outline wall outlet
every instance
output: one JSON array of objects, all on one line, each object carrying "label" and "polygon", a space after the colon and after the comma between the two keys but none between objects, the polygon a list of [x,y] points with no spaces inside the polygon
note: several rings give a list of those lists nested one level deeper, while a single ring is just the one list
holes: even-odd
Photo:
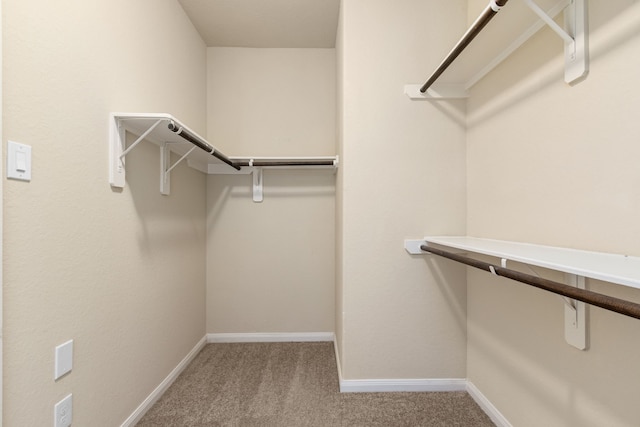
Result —
[{"label": "wall outlet", "polygon": [[55,405],[54,410],[54,427],[70,427],[72,422],[72,394],[70,394]]}]

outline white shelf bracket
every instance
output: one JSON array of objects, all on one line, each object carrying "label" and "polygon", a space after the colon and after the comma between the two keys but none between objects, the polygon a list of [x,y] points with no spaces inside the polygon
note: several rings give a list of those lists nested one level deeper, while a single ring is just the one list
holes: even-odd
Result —
[{"label": "white shelf bracket", "polygon": [[125,149],[126,143],[126,132],[119,120],[115,115],[111,115],[110,120],[110,149],[109,158],[110,162],[109,181],[111,186],[119,188],[124,188],[125,184],[125,157],[157,127],[163,120],[158,120],[152,125],[130,146]]},{"label": "white shelf bracket", "polygon": [[123,152],[122,152],[120,156],[121,160],[123,158],[150,134],[162,121],[163,120],[158,120],[146,131],[128,148]]},{"label": "white shelf bracket", "polygon": [[[582,302],[573,300],[567,299],[564,306],[564,319],[565,339],[567,343],[580,350],[585,350],[587,347],[587,325],[586,304]],[[585,289],[585,277],[573,274],[565,273],[565,280],[568,285],[574,286],[580,289]]]},{"label": "white shelf bracket", "polygon": [[[531,10],[535,13],[557,34],[567,43],[575,43],[574,37],[557,24],[553,19],[532,0],[525,0],[525,2]],[[575,3],[573,0],[567,8],[571,8],[571,3]]]},{"label": "white shelf bracket", "polygon": [[170,157],[171,153],[169,145],[173,143],[163,143],[160,148],[161,168],[161,173],[160,190],[161,194],[166,195],[170,195],[170,173],[173,169],[190,155],[197,147],[193,147],[178,160],[174,164],[170,166]]},{"label": "white shelf bracket", "polygon": [[429,253],[422,251],[420,247],[426,243],[424,239],[420,240],[414,239],[404,239],[404,247],[407,252],[412,255],[428,255]]},{"label": "white shelf bracket", "polygon": [[171,168],[168,167],[170,163],[170,154],[171,154],[168,143],[163,143],[160,147],[160,169],[161,173],[160,178],[160,193],[163,195],[170,195],[170,172]]},{"label": "white shelf bracket", "polygon": [[525,0],[525,2],[533,12],[537,14],[552,30],[564,40],[565,44],[564,54],[565,56],[565,82],[571,84],[577,83],[586,77],[588,70],[587,18],[586,0],[570,0],[569,4],[564,11],[564,22],[566,30],[561,27],[545,12],[532,0]]},{"label": "white shelf bracket", "polygon": [[263,201],[263,169],[259,167],[255,167],[252,172],[253,184],[253,201],[258,203]]},{"label": "white shelf bracket", "polygon": [[404,86],[404,91],[405,95],[414,100],[431,100],[462,99],[470,97],[463,85],[458,84],[435,83],[424,93],[420,92],[421,84],[409,84]]},{"label": "white shelf bracket", "polygon": [[109,182],[112,187],[121,188],[125,188],[125,160],[122,156],[126,142],[125,137],[125,129],[119,122],[115,116],[111,115],[109,126]]}]

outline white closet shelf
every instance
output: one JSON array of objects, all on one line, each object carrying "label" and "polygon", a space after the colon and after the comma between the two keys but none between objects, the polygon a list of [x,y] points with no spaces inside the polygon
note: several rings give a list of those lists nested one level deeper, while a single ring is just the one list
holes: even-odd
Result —
[{"label": "white closet shelf", "polygon": [[[121,188],[125,187],[125,156],[141,142],[145,140],[155,143],[160,147],[161,165],[160,190],[162,194],[169,195],[170,173],[172,169],[185,159],[190,167],[207,174],[254,174],[254,201],[262,201],[262,168],[295,169],[330,169],[335,170],[338,166],[338,156],[308,157],[228,157],[211,144],[172,115],[165,113],[111,113],[110,118],[110,166],[109,181],[112,187]],[[138,137],[130,146],[126,148],[126,131]],[[171,166],[171,152],[181,157]]]},{"label": "white closet shelf", "polygon": [[576,275],[640,289],[640,258],[630,256],[532,244],[462,236],[428,236],[422,241],[406,241],[414,243],[404,246],[412,253],[426,253],[419,250],[420,242],[430,245],[438,245],[474,253],[487,255],[510,261],[514,261]]},{"label": "white closet shelf", "polygon": [[[564,302],[564,332],[567,343],[583,351],[587,348],[587,327],[588,321],[585,304],[593,305],[640,320],[640,304],[638,303],[587,290],[585,284],[585,278],[590,278],[635,288],[640,288],[640,258],[629,256],[515,242],[460,236],[429,236],[421,240],[405,240],[405,249],[411,254],[419,255],[433,254],[510,279],[560,295]],[[509,260],[554,270],[565,273],[565,284],[514,270],[507,267]],[[502,259],[499,266],[460,253],[459,251],[486,255]],[[440,247],[456,249],[458,253]]]},{"label": "white closet shelf", "polygon": [[[565,82],[574,83],[582,80],[588,72],[588,49],[586,35],[587,18],[585,0],[509,0],[500,8],[492,0],[478,18],[431,76],[425,85],[419,84],[405,84],[404,92],[410,99],[443,99],[468,97],[467,91],[521,46],[542,28],[547,25],[563,39],[565,54]],[[554,22],[554,18],[564,11],[564,28]],[[424,86],[428,86],[425,93],[420,91]],[[487,21],[482,23],[482,17]]]}]

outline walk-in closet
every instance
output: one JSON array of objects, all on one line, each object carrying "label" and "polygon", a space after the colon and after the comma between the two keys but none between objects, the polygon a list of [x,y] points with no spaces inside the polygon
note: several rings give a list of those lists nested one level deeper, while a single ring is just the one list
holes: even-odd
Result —
[{"label": "walk-in closet", "polygon": [[1,0],[1,14],[2,254],[2,426],[312,425],[316,426],[461,425],[515,427],[634,427],[640,424],[636,393],[640,347],[640,119],[640,2],[633,0],[75,0]]}]

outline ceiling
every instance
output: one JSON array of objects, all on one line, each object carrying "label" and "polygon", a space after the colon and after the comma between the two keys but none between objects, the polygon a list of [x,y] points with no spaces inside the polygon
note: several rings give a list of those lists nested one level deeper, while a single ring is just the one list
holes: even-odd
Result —
[{"label": "ceiling", "polygon": [[206,44],[211,47],[299,48],[334,48],[339,12],[340,0],[178,0]]}]

